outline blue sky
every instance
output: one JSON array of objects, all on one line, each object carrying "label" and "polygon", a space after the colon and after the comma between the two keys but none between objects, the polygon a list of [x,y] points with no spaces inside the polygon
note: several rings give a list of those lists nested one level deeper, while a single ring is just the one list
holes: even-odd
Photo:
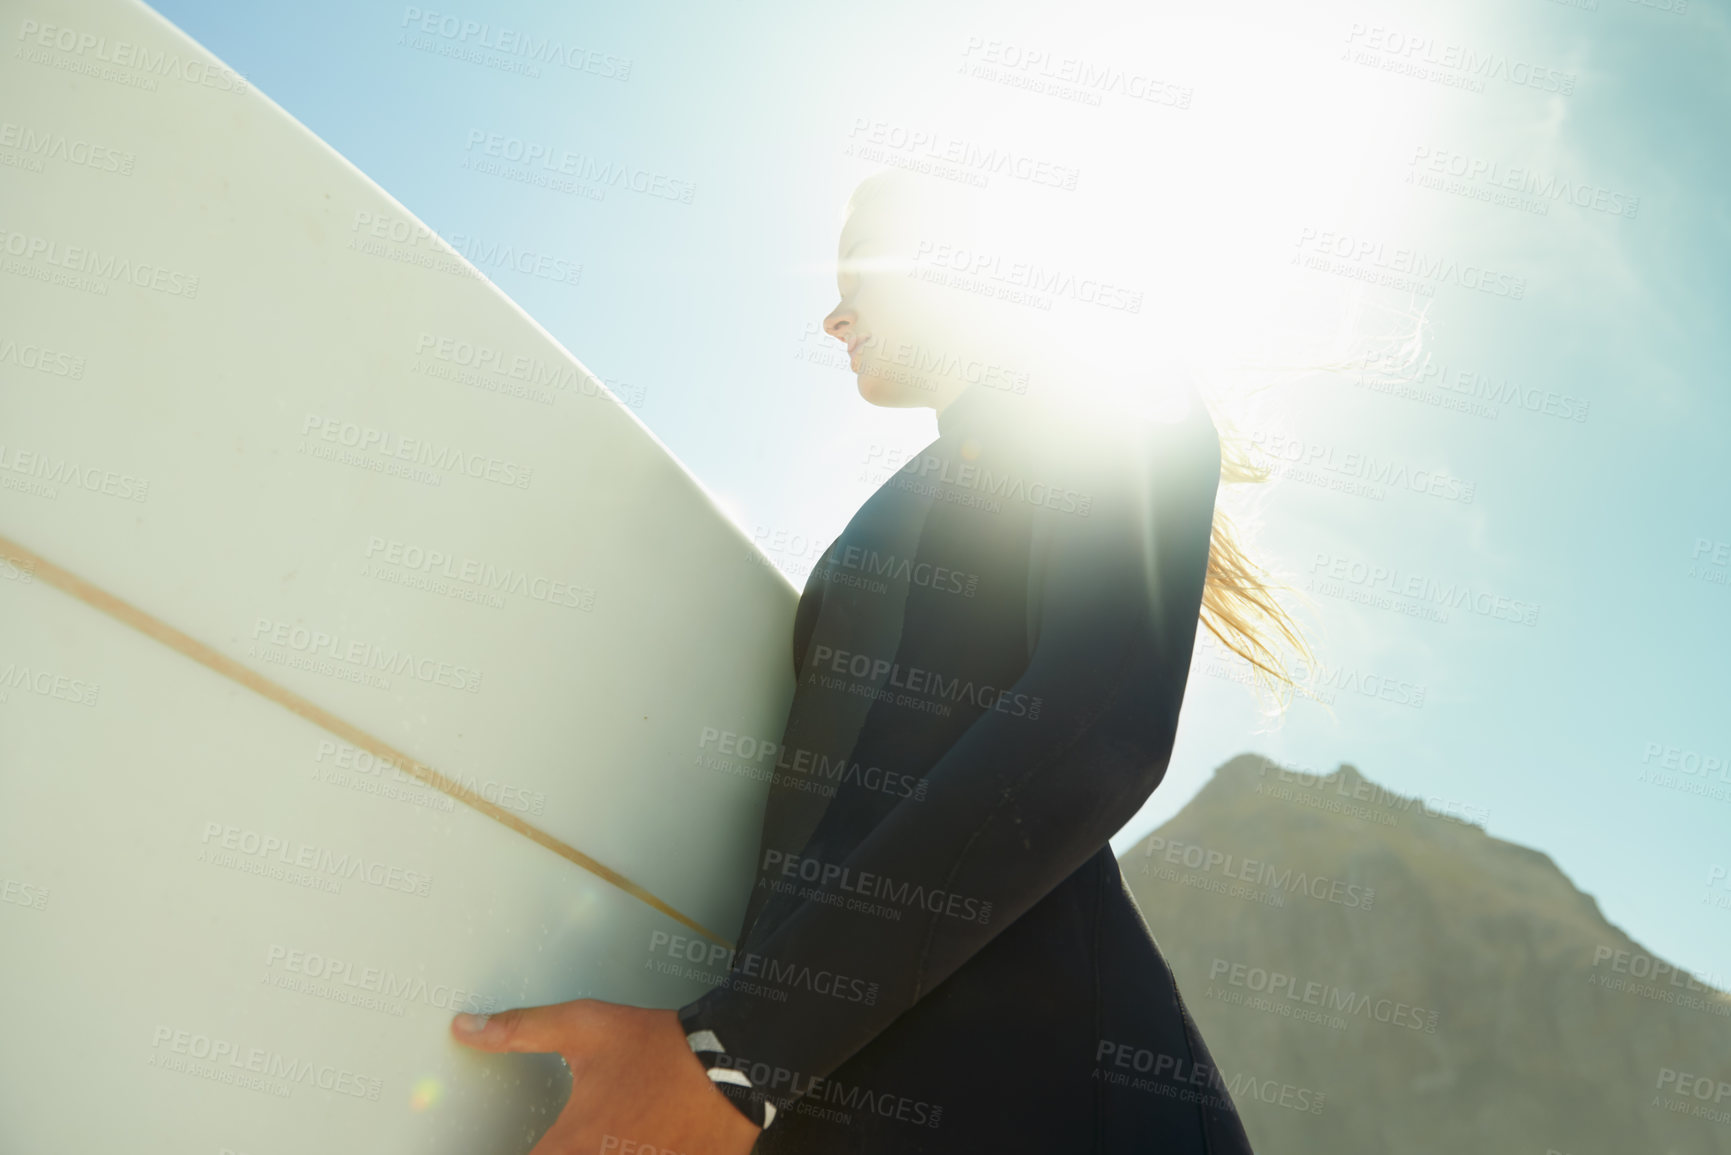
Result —
[{"label": "blue sky", "polygon": [[[1255,554],[1298,585],[1322,578],[1302,619],[1335,680],[1330,710],[1303,700],[1272,730],[1245,689],[1199,658],[1168,780],[1114,843],[1122,849],[1180,808],[1221,760],[1247,750],[1326,772],[1344,760],[1382,784],[1485,822],[1492,834],[1543,849],[1635,939],[1689,968],[1731,982],[1731,740],[1731,393],[1725,376],[1731,233],[1725,150],[1712,148],[1731,109],[1731,31],[1721,10],[1681,0],[1476,0],[1444,10],[1407,4],[1148,9],[1141,5],[727,3],[585,6],[518,0],[459,8],[332,0],[165,0],[159,9],[438,230],[582,265],[576,285],[502,268],[493,280],[605,380],[796,579],[882,478],[865,465],[936,436],[930,411],[879,411],[861,401],[814,326],[834,304],[834,240],[847,193],[907,136],[1006,148],[1078,174],[1075,190],[1049,189],[1055,209],[1096,223],[1100,269],[1145,292],[1146,309],[1121,332],[1222,367],[1256,354],[1309,361],[1422,311],[1427,361],[1403,373],[1292,376],[1238,416],[1282,474],[1255,501]],[[689,202],[613,189],[596,201],[463,167],[494,134],[643,168],[692,193]],[[585,50],[534,75],[453,55],[509,28]],[[1418,612],[1467,591],[1443,621]]]}]

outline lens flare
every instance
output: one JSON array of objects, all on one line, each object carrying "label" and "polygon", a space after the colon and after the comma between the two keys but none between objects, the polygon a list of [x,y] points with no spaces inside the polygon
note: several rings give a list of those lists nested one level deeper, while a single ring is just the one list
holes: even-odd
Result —
[{"label": "lens flare", "polygon": [[410,1102],[412,1109],[418,1112],[426,1111],[432,1108],[442,1096],[443,1087],[438,1079],[428,1076],[417,1081],[412,1090]]}]

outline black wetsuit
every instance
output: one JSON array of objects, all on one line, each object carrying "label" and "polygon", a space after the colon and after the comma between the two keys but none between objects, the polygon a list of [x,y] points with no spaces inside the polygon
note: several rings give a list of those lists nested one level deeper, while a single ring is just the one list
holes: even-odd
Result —
[{"label": "black wetsuit", "polygon": [[1109,841],[1159,784],[1170,757],[1198,623],[1219,470],[1219,440],[1205,410],[1193,403],[1184,420],[1067,432],[1019,399],[972,386],[938,414],[940,437],[881,485],[811,573],[797,608],[792,651],[798,681],[765,814],[759,871],[727,982],[679,1011],[693,1047],[717,1084],[754,1122],[770,1117],[756,1152],[1140,1152],[1237,1154],[1250,1150],[1231,1100],[1121,877]]}]

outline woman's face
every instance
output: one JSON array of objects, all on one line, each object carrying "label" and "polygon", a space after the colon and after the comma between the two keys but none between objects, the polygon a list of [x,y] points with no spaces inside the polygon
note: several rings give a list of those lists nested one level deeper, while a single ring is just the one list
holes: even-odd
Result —
[{"label": "woman's face", "polygon": [[843,227],[838,248],[837,284],[841,299],[824,321],[825,331],[846,345],[861,397],[873,404],[888,407],[942,406],[963,385],[924,369],[944,359],[944,344],[958,338],[962,320],[945,294],[922,277],[918,241],[891,227],[868,203],[850,213]]}]

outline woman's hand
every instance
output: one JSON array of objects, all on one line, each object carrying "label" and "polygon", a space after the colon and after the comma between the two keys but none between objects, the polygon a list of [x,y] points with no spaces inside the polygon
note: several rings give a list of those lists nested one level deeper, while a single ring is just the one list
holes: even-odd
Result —
[{"label": "woman's hand", "polygon": [[711,1082],[704,1067],[689,1047],[676,1012],[580,999],[565,1003],[505,1011],[489,1016],[458,1014],[452,1025],[453,1036],[465,1045],[488,1052],[559,1053],[574,1075],[569,1103],[530,1155],[748,1155],[760,1131]]}]

